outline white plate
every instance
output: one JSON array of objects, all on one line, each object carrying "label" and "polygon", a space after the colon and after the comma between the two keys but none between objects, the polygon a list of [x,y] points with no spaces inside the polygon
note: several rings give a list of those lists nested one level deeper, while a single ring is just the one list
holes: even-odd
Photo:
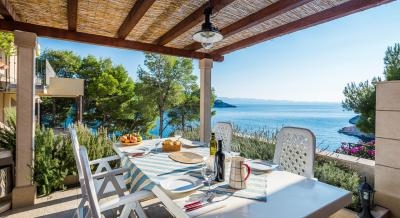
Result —
[{"label": "white plate", "polygon": [[129,155],[141,155],[141,154],[145,155],[149,153],[150,151],[150,149],[146,148],[137,148],[139,149],[135,149],[124,151],[123,152],[124,154]]},{"label": "white plate", "polygon": [[247,162],[246,162],[252,170],[259,171],[268,171],[273,170],[278,167],[278,165],[269,163],[270,162],[259,160],[251,160]]},{"label": "white plate", "polygon": [[188,175],[183,175],[181,176],[177,176],[171,177],[160,182],[161,187],[173,193],[182,193],[194,190],[202,186],[203,186],[203,181],[199,179]]},{"label": "white plate", "polygon": [[185,139],[180,139],[181,143],[182,141],[183,147],[190,148],[194,148],[203,146],[206,144],[196,141],[192,141]]}]

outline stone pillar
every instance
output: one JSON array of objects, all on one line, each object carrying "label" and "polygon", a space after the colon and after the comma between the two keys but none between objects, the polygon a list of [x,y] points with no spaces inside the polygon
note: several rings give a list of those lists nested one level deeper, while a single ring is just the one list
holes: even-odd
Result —
[{"label": "stone pillar", "polygon": [[34,120],[35,96],[34,74],[35,66],[35,50],[37,38],[36,34],[28,32],[18,31],[14,31],[14,41],[17,48],[17,53],[18,57],[17,62],[17,106],[16,159],[16,176],[15,187],[12,193],[12,208],[18,208],[33,205],[34,203],[36,189],[33,184],[33,172],[34,138],[35,124]]},{"label": "stone pillar", "polygon": [[202,59],[199,61],[200,75],[200,141],[203,142],[208,143],[210,139],[211,131],[211,102],[210,104],[211,98],[211,71],[213,64],[213,59]]},{"label": "stone pillar", "polygon": [[376,87],[376,140],[375,173],[375,202],[379,205],[391,210],[392,217],[400,217],[400,136],[400,81],[387,81],[378,83]]}]

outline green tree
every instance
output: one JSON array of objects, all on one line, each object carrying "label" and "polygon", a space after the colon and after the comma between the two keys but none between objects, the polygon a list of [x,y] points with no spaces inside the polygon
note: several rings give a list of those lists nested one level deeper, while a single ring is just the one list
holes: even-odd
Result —
[{"label": "green tree", "polygon": [[384,74],[387,80],[400,80],[400,44],[396,43],[393,47],[388,47],[385,54],[384,61],[385,66],[384,70]]},{"label": "green tree", "polygon": [[102,126],[109,128],[111,130],[122,130],[128,128],[132,128],[132,123],[136,111],[135,107],[134,82],[129,76],[126,70],[121,65],[113,66],[111,59],[98,59],[91,55],[90,55],[82,59],[82,63],[77,75],[78,78],[85,79],[84,115],[86,122],[96,122],[100,121]]},{"label": "green tree", "polygon": [[345,99],[342,103],[343,108],[347,110],[351,110],[358,114],[360,114],[360,118],[356,125],[360,130],[366,133],[375,133],[375,106],[376,96],[375,83],[382,80],[379,78],[373,78],[372,82],[367,81],[357,84],[353,82],[346,85],[346,86],[343,92]]},{"label": "green tree", "polygon": [[176,57],[151,53],[146,53],[144,65],[148,68],[146,69],[139,67],[138,72],[137,95],[141,95],[141,100],[147,104],[155,105],[154,110],[158,113],[159,121],[159,135],[162,136],[167,125],[164,125],[166,121],[165,113],[181,103],[184,99],[184,90],[196,83],[196,77],[192,72],[193,68],[192,61],[187,58]]},{"label": "green tree", "polygon": [[13,33],[5,32],[0,32],[0,50],[1,50],[6,54],[4,55],[9,56],[14,55],[16,50],[15,51],[14,41],[14,37]]},{"label": "green tree", "polygon": [[[354,111],[356,113],[360,114],[360,118],[356,125],[360,130],[366,133],[375,133],[375,120],[376,96],[375,83],[382,81],[380,78],[373,78],[371,84],[367,81],[357,84],[353,82],[346,85],[346,86],[343,92],[345,99],[342,103],[343,108]],[[384,62],[384,71],[385,79],[389,81],[392,80],[400,80],[400,44],[396,43],[393,47],[388,47],[385,53]]]},{"label": "green tree", "polygon": [[[100,125],[108,128],[112,131],[119,130],[130,130],[141,131],[146,134],[154,125],[155,115],[146,111],[149,106],[140,103],[141,99],[134,92],[134,82],[129,76],[126,70],[120,65],[114,65],[110,59],[99,59],[91,55],[83,58],[71,51],[49,50],[45,50],[40,58],[43,60],[48,59],[58,77],[80,78],[85,80],[84,94],[84,122],[93,125]],[[70,98],[44,98],[41,107],[41,111],[42,115],[50,118],[50,126],[54,126],[64,120],[71,111],[71,106],[75,104],[75,100]]]},{"label": "green tree", "polygon": [[[184,90],[184,97],[182,102],[168,112],[169,121],[167,122],[175,128],[184,129],[194,121],[199,121],[200,117],[200,89],[197,84],[193,84],[193,85]],[[211,105],[212,107],[216,98],[214,89],[212,89]],[[214,115],[216,111],[212,111],[212,115]]]},{"label": "green tree", "polygon": [[[38,59],[42,62],[48,60],[53,69],[58,77],[65,78],[73,78],[77,77],[77,73],[80,68],[82,62],[81,57],[71,51],[61,50],[57,50],[46,49],[42,53]],[[43,97],[41,105],[41,123],[52,127],[57,126],[65,120],[71,111],[71,107],[75,102],[75,100],[71,98],[59,98]],[[37,72],[40,74],[45,72]]]}]

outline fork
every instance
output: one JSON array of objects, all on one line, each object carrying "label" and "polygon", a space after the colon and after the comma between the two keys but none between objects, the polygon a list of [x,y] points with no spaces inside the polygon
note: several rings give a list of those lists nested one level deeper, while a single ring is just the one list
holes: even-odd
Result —
[{"label": "fork", "polygon": [[186,210],[186,212],[192,211],[197,209],[202,208],[202,207],[212,203],[213,199],[215,198],[215,194],[210,194],[205,201],[198,201],[188,204],[184,206]]}]

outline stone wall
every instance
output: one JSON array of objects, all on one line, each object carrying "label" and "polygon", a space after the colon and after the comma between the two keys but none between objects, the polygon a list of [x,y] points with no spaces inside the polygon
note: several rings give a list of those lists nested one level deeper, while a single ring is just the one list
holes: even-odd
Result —
[{"label": "stone wall", "polygon": [[385,81],[377,84],[376,89],[377,90],[376,97],[376,155],[375,178],[375,186],[376,192],[375,197],[377,204],[390,209],[392,217],[400,217],[400,81]]}]

